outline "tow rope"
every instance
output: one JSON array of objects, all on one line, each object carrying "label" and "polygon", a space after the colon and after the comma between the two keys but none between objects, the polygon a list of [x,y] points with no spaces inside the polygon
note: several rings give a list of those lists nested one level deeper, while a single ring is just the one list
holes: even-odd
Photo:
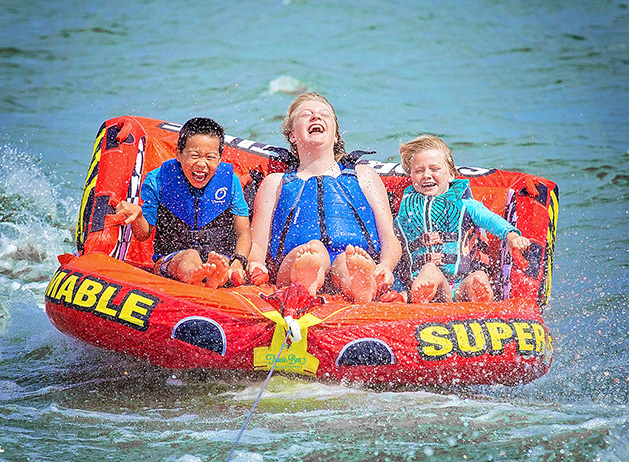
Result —
[{"label": "tow rope", "polygon": [[[289,338],[294,345],[302,340],[301,327],[293,316],[298,317],[307,312],[311,307],[323,304],[325,301],[323,297],[314,297],[310,295],[302,284],[297,282],[292,284],[286,289],[280,290],[269,296],[260,293],[261,298],[271,304],[280,314],[286,324],[286,328],[287,332],[279,350],[275,357],[266,379],[245,421],[237,436],[226,460],[228,462],[230,461],[236,447],[245,430],[252,415],[272,375],[284,348]],[[287,305],[290,300],[290,305]]]},{"label": "tow rope", "polygon": [[226,462],[229,462],[241,437],[244,432],[253,413],[272,375],[278,360],[286,343],[288,339],[292,334],[292,330],[293,329],[289,328],[282,344],[278,353],[275,357],[274,362],[260,391],[248,415],[235,440],[226,460]]}]

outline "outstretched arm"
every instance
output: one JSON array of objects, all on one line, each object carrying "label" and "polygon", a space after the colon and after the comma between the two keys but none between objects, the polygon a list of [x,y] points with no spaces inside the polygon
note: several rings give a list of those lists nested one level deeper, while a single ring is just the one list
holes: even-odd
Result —
[{"label": "outstretched arm", "polygon": [[519,236],[520,234],[519,230],[501,216],[490,210],[480,201],[473,199],[462,199],[471,217],[473,222],[476,226],[484,229],[495,236],[507,242],[507,235],[513,232]]},{"label": "outstretched arm", "polygon": [[374,169],[366,165],[357,165],[356,170],[360,186],[366,197],[373,211],[380,242],[380,261],[376,268],[375,274],[377,283],[381,289],[386,289],[394,283],[393,271],[401,256],[401,245],[395,234],[393,220],[385,187],[381,179]]},{"label": "outstretched arm", "polygon": [[513,251],[520,252],[528,250],[530,246],[530,240],[521,235],[520,231],[499,215],[491,211],[482,203],[473,199],[463,199],[475,225],[485,229],[494,235],[506,241],[510,253],[516,260],[516,256]]},{"label": "outstretched arm", "polygon": [[251,276],[256,267],[261,269],[264,273],[268,273],[265,263],[270,236],[273,216],[279,197],[281,191],[282,173],[275,173],[267,176],[260,185],[255,198],[254,211],[251,227],[251,236],[252,240],[251,251],[249,255],[249,260],[248,271]]}]

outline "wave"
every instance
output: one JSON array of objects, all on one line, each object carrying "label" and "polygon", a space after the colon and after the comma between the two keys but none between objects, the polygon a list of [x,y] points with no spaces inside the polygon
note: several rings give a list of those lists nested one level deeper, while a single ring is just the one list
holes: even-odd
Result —
[{"label": "wave", "polygon": [[289,95],[298,95],[305,92],[309,91],[308,86],[304,83],[290,76],[282,75],[272,80],[269,84],[269,93],[272,94],[279,93],[283,93]]},{"label": "wave", "polygon": [[61,253],[73,251],[73,225],[78,209],[78,191],[64,191],[64,185],[44,165],[41,157],[13,145],[5,144],[0,151],[0,294],[10,291],[10,283],[37,287],[47,282],[58,263],[55,257]]}]

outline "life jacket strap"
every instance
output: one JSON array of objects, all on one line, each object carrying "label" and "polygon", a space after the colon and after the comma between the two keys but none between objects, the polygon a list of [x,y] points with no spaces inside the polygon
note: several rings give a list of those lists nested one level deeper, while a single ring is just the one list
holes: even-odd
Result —
[{"label": "life jacket strap", "polygon": [[[449,242],[456,242],[458,239],[458,233],[454,232],[449,232],[436,231],[424,233],[417,239],[409,245],[409,250],[412,252],[417,250],[422,247],[427,247],[433,245],[441,244]],[[435,240],[435,235],[439,236]]]},{"label": "life jacket strap", "polygon": [[[342,183],[338,181],[339,190],[344,197],[352,212],[356,221],[359,225],[364,236],[368,244],[367,252],[373,257],[371,258],[376,258],[378,254],[376,250],[375,245],[367,228],[364,222],[360,216],[356,208],[353,203],[350,199],[350,193]],[[355,175],[355,172],[352,173]]]}]

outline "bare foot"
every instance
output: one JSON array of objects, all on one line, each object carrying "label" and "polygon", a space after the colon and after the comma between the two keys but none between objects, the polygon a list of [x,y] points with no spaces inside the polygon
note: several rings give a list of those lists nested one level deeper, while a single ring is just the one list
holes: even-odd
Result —
[{"label": "bare foot", "polygon": [[485,281],[480,278],[475,278],[471,284],[471,289],[469,295],[469,300],[475,302],[488,302],[493,300],[493,291],[489,283]]},{"label": "bare foot", "polygon": [[437,292],[437,284],[433,281],[423,281],[418,283],[412,288],[412,292],[411,297],[412,303],[429,303],[434,299]]},{"label": "bare foot", "polygon": [[306,288],[311,296],[315,296],[318,290],[323,286],[325,278],[325,273],[320,253],[315,252],[310,245],[305,245],[297,252],[291,273],[291,282],[299,282]]},{"label": "bare foot", "polygon": [[205,287],[214,289],[223,285],[228,281],[229,260],[224,256],[214,252],[210,252],[207,260],[207,264],[202,266],[214,266],[214,271],[208,277],[205,283]]},{"label": "bare foot", "polygon": [[351,282],[350,281],[349,295],[359,304],[371,302],[376,294],[377,286],[374,274],[376,264],[366,251],[359,247],[348,245],[346,249],[346,262],[347,268]]},{"label": "bare foot", "polygon": [[206,263],[192,270],[187,278],[184,282],[198,286],[205,287],[207,282],[213,275],[216,271],[216,265]]}]

